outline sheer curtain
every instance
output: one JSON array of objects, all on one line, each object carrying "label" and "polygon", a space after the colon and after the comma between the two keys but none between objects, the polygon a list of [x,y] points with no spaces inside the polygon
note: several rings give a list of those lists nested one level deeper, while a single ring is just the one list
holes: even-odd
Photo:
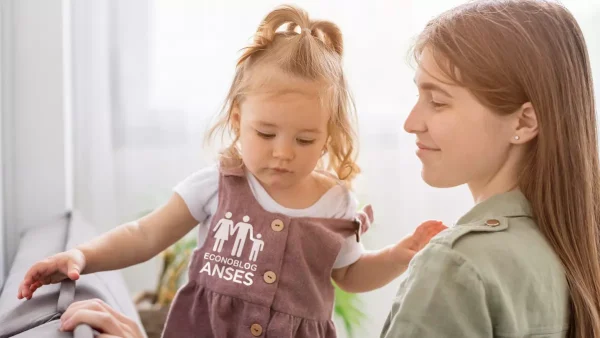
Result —
[{"label": "sheer curtain", "polygon": [[7,264],[7,255],[5,252],[5,237],[4,214],[4,187],[3,182],[4,178],[3,169],[5,159],[3,149],[3,143],[2,141],[4,137],[3,130],[3,116],[5,112],[3,107],[5,107],[4,100],[4,94],[5,90],[4,80],[6,76],[3,68],[5,51],[4,46],[4,26],[4,19],[6,16],[4,15],[5,7],[0,4],[0,290],[2,290],[7,273],[4,268]]},{"label": "sheer curtain", "polygon": [[[247,45],[262,17],[281,2],[271,0],[237,1],[153,0],[74,2],[74,57],[76,132],[75,205],[84,211],[105,230],[154,208],[167,199],[176,183],[213,160],[215,153],[202,145],[209,121],[219,110],[233,75],[235,62],[241,48]],[[471,207],[472,201],[465,187],[442,190],[428,187],[419,179],[420,163],[414,154],[414,138],[403,131],[402,125],[415,99],[413,71],[406,63],[406,54],[412,39],[431,17],[463,1],[456,0],[378,1],[364,2],[297,0],[296,4],[307,10],[312,17],[330,20],[340,25],[345,37],[345,66],[358,109],[361,139],[360,160],[364,174],[358,179],[356,190],[361,202],[374,204],[376,225],[365,238],[366,246],[375,249],[395,242],[425,219],[440,219],[450,224]],[[584,0],[564,0],[564,4],[573,10],[585,30],[596,78],[600,80],[600,44],[594,32],[600,31],[600,4],[590,4]],[[368,317],[365,333],[379,332],[398,285],[394,283],[362,297]],[[133,292],[154,287],[158,264],[150,262],[126,271],[126,277]]]}]

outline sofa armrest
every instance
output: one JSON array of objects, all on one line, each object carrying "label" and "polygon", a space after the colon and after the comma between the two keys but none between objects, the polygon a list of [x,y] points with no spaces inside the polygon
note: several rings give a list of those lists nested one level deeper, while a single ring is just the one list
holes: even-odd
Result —
[{"label": "sofa armrest", "polygon": [[[31,300],[17,300],[18,286],[30,266],[41,259],[65,250],[96,236],[96,230],[78,214],[74,213],[47,225],[32,229],[23,234],[17,253],[4,287],[0,296],[0,338],[13,336],[19,334],[27,336],[37,330],[44,330],[55,327],[61,315],[72,302],[96,298],[101,299],[116,310],[140,323],[138,315],[120,272],[113,271],[90,274],[81,276],[77,282],[69,281],[64,281],[60,284],[48,285],[39,289]],[[47,337],[64,337],[58,334],[67,334],[72,337],[72,333],[61,333],[56,330],[56,334]],[[41,337],[46,335],[34,335],[30,337]],[[83,334],[86,329],[77,329]]]},{"label": "sofa armrest", "polygon": [[56,311],[56,301],[61,285],[49,285],[39,289],[33,299],[26,301],[17,299],[18,287],[26,272],[34,263],[46,257],[60,252],[64,247],[67,234],[67,218],[59,218],[44,226],[27,231],[21,238],[19,246],[0,297],[0,337],[10,336],[40,325],[49,321],[58,315]]},{"label": "sofa armrest", "polygon": [[47,337],[56,338],[93,338],[97,335],[97,331],[93,330],[89,325],[84,324],[80,325],[75,329],[73,333],[69,332],[63,332],[59,331],[60,323],[59,319],[49,322],[33,328],[16,335],[12,338],[38,338],[42,337],[49,338]]},{"label": "sofa armrest", "polygon": [[[122,275],[121,271],[107,271],[86,275],[82,275],[76,283],[75,301],[77,301],[94,298],[100,298],[116,310],[136,321],[141,326],[139,316]],[[96,228],[84,219],[81,214],[77,212],[73,212],[71,219],[71,227],[66,245],[66,249],[70,249],[97,236],[98,234]]]}]

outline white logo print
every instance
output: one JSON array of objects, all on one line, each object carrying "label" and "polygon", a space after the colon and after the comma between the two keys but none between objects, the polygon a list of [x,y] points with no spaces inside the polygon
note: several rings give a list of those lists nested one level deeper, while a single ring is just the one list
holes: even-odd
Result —
[{"label": "white logo print", "polygon": [[253,226],[248,223],[250,219],[249,216],[243,216],[243,222],[237,223],[231,232],[231,235],[234,235],[237,230],[237,235],[233,249],[231,255],[234,256],[241,257],[242,252],[246,239],[249,233],[251,238],[253,237]]},{"label": "white logo print", "polygon": [[261,234],[257,234],[257,239],[251,238],[253,240],[253,244],[251,252],[250,257],[249,259],[252,261],[256,261],[259,252],[263,250],[264,246],[264,242],[260,238],[262,237]]},{"label": "white logo print", "polygon": [[[253,241],[249,257],[249,261],[256,262],[259,252],[263,251],[265,243],[262,239],[262,235],[257,233],[255,238],[253,225],[249,223],[250,217],[246,215],[242,219],[243,221],[233,225],[232,212],[227,212],[224,217],[218,221],[213,229],[215,241],[213,248],[214,252],[221,253],[224,243],[236,234],[234,245],[231,252],[231,256],[239,258],[242,256],[244,247],[248,237]],[[254,273],[248,271],[256,271],[257,267],[256,264],[246,263],[233,258],[229,258],[206,252],[203,259],[208,260],[200,271],[200,273],[205,272],[212,276],[217,276],[222,279],[246,285],[252,285]],[[223,266],[216,263],[221,263],[228,266]],[[210,260],[213,262],[212,269]]]},{"label": "white logo print", "polygon": [[226,218],[222,219],[218,222],[213,230],[216,233],[214,237],[216,240],[213,249],[213,251],[221,252],[224,242],[228,240],[231,230],[233,226],[233,221],[229,218],[233,217],[231,212],[227,212],[225,215]]}]

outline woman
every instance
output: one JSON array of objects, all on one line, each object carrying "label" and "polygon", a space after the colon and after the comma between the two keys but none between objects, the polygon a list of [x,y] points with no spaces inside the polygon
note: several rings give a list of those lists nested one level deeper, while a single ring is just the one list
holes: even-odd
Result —
[{"label": "woman", "polygon": [[[462,217],[455,226],[441,233],[411,261],[381,336],[386,338],[405,337],[600,337],[600,276],[598,224],[600,203],[598,150],[592,80],[587,50],[580,28],[570,13],[558,4],[536,0],[473,2],[453,9],[432,20],[420,35],[414,51],[418,65],[415,79],[421,95],[405,124],[405,130],[416,135],[419,149],[417,153],[423,164],[422,177],[430,186],[449,187],[467,184],[477,205]],[[124,323],[105,309],[95,312],[115,322]],[[92,323],[93,316],[77,321]],[[63,316],[68,318],[75,312],[70,310]]]},{"label": "woman", "polygon": [[544,1],[475,1],[453,9],[432,20],[418,38],[415,49],[418,66],[415,79],[421,96],[405,122],[405,130],[416,135],[419,149],[417,153],[423,164],[422,177],[432,187],[450,187],[467,183],[477,205],[454,226],[435,238],[411,262],[382,333],[382,337],[600,337],[600,275],[598,229],[600,210],[599,169],[595,111],[590,64],[581,30],[572,15],[560,4]]}]

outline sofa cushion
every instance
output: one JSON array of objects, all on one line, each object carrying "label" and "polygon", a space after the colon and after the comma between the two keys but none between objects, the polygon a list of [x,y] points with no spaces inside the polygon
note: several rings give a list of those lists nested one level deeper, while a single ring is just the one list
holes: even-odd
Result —
[{"label": "sofa cushion", "polygon": [[28,230],[21,238],[17,252],[0,297],[0,337],[10,336],[40,325],[49,321],[57,316],[56,307],[60,285],[51,285],[40,288],[31,300],[17,300],[18,287],[28,269],[36,262],[46,257],[62,251],[66,242],[67,234],[67,217],[55,220],[44,226]]},{"label": "sofa cushion", "polygon": [[[116,310],[133,319],[140,323],[139,317],[128,290],[126,284],[120,271],[107,271],[88,275],[82,275],[76,283],[74,301],[79,301],[87,299],[96,298],[101,299]],[[97,235],[97,231],[94,226],[85,220],[78,211],[72,214],[71,226],[66,247],[68,249],[72,248],[81,243],[88,241]]]},{"label": "sofa cushion", "polygon": [[[101,299],[116,310],[140,323],[139,318],[120,272],[113,271],[82,275],[78,281],[64,281],[60,284],[48,285],[38,289],[31,300],[17,300],[18,286],[30,266],[41,259],[73,247],[92,238],[97,234],[95,228],[88,223],[76,212],[45,226],[28,230],[22,237],[16,256],[0,298],[0,338],[26,334],[31,330],[51,330],[52,323],[56,321],[72,302],[95,298]],[[45,337],[45,335],[33,335],[30,337]],[[77,328],[82,332],[86,330]]]},{"label": "sofa cushion", "polygon": [[53,321],[46,323],[16,335],[12,338],[41,338],[39,337],[48,338],[92,338],[96,336],[97,332],[87,325],[80,325],[75,329],[73,333],[69,332],[63,332],[59,331],[60,324],[60,320],[53,320]]}]

